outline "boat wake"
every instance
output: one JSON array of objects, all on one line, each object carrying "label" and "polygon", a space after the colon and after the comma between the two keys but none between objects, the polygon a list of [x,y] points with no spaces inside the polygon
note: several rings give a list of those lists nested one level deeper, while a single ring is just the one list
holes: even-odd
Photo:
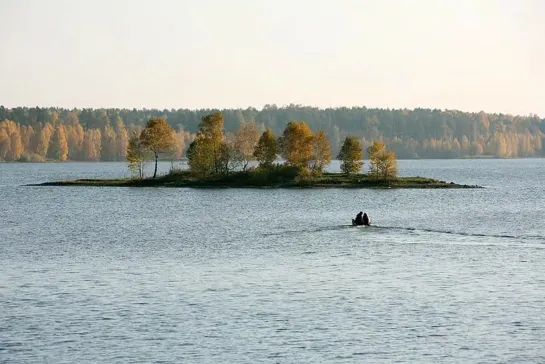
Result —
[{"label": "boat wake", "polygon": [[[407,227],[389,226],[382,226],[372,225],[376,229],[380,229],[384,230],[393,231],[397,230],[418,233],[423,233],[440,234],[462,236],[470,237],[497,238],[503,239],[534,240],[540,240],[545,241],[545,236],[535,235],[521,235],[499,234],[492,234],[478,233],[464,232],[452,230],[442,230],[438,229],[418,228]],[[346,225],[344,226],[352,227],[352,225]]]},{"label": "boat wake", "polygon": [[286,230],[275,232],[265,233],[261,236],[281,236],[311,233],[316,233],[340,230],[350,228],[360,230],[366,234],[386,233],[396,231],[401,233],[404,232],[415,234],[429,234],[448,235],[464,237],[489,238],[524,241],[541,241],[545,242],[545,236],[537,235],[522,235],[500,234],[490,234],[474,232],[464,232],[460,231],[422,228],[391,226],[372,225],[368,226],[355,226],[350,224],[349,225],[326,226],[297,230]]}]

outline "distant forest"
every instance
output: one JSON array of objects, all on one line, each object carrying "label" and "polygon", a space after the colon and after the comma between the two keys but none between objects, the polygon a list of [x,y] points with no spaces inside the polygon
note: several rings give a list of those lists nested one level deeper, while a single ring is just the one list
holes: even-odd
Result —
[{"label": "distant forest", "polygon": [[535,116],[517,116],[501,114],[473,113],[451,110],[425,109],[372,109],[363,107],[319,108],[296,105],[283,106],[267,105],[262,109],[202,109],[198,110],[178,109],[165,110],[149,109],[91,109],[35,108],[19,107],[10,109],[0,106],[0,160],[15,161],[75,160],[80,161],[125,161],[128,138],[132,132],[139,132],[151,117],[165,117],[170,125],[176,130],[176,149],[169,158],[180,159],[195,136],[202,116],[220,110],[224,117],[225,133],[235,132],[242,121],[255,121],[260,131],[271,128],[278,137],[289,121],[305,121],[313,131],[324,130],[330,138],[332,151],[335,157],[345,137],[350,135],[360,138],[365,149],[376,140],[382,140],[394,151],[399,159],[435,158],[496,157],[504,158],[544,156],[545,120]]}]

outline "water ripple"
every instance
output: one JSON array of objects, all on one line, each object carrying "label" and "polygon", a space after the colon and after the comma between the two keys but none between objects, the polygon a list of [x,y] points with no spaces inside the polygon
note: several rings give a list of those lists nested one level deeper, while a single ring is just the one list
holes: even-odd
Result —
[{"label": "water ripple", "polygon": [[[22,184],[79,175],[92,178],[89,168],[104,176],[126,166],[122,163],[27,165],[1,164],[0,180],[2,203],[0,231],[0,363],[285,363],[381,363],[404,362],[429,363],[545,362],[545,245],[542,224],[545,202],[545,160],[533,161],[400,161],[400,172],[415,175],[428,175],[461,183],[490,185],[494,188],[476,191],[374,190],[222,190],[39,188],[22,188]],[[365,229],[345,224],[361,209],[369,212],[374,225]]]}]

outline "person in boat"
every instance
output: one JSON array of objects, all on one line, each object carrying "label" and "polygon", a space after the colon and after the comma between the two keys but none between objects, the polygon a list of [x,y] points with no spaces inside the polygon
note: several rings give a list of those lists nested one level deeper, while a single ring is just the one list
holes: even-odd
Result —
[{"label": "person in boat", "polygon": [[363,225],[368,225],[366,226],[370,225],[370,220],[367,214],[365,213],[364,212],[362,219]]},{"label": "person in boat", "polygon": [[364,225],[369,226],[370,224],[370,220],[367,214],[360,211],[357,215],[355,219],[352,220],[354,226],[355,225]]},{"label": "person in boat", "polygon": [[357,215],[355,219],[352,220],[354,225],[363,225],[364,223],[363,217],[363,213],[361,210]]}]

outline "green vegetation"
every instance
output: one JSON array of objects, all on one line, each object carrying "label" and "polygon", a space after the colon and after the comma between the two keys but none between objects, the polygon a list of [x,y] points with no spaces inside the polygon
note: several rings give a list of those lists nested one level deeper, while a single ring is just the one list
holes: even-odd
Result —
[{"label": "green vegetation", "polygon": [[348,136],[344,141],[339,154],[338,158],[341,162],[341,169],[343,173],[348,174],[358,173],[361,169],[364,163],[362,160],[363,158],[362,148],[360,143],[358,139],[352,136]]},{"label": "green vegetation", "polygon": [[225,171],[229,167],[228,163],[222,163],[225,158],[229,158],[231,150],[227,144],[223,137],[223,131],[224,123],[222,113],[213,113],[202,118],[199,130],[195,139],[190,145],[187,153],[190,169],[202,177],[212,174],[217,174],[221,171]]},{"label": "green vegetation", "polygon": [[164,118],[175,131],[175,144],[169,154],[163,153],[159,158],[180,159],[197,134],[202,117],[219,112],[222,116],[224,133],[228,135],[236,132],[243,123],[254,123],[259,135],[269,128],[274,135],[281,135],[287,123],[293,120],[303,120],[312,130],[323,130],[331,142],[331,150],[334,156],[339,153],[343,142],[348,135],[358,139],[365,150],[377,140],[382,140],[400,159],[429,158],[499,157],[504,158],[545,156],[545,120],[535,115],[519,116],[482,112],[474,113],[451,110],[425,109],[372,109],[364,107],[318,108],[295,105],[284,106],[267,105],[259,110],[254,108],[213,110],[207,109],[196,110],[178,109],[165,110],[149,109],[75,109],[27,107],[7,108],[0,106],[0,161],[33,161],[56,160],[87,161],[125,161],[129,137],[134,131],[139,134],[151,118]]},{"label": "green vegetation", "polygon": [[260,167],[262,167],[266,169],[271,167],[276,158],[277,152],[277,143],[276,138],[274,134],[271,129],[268,129],[263,132],[255,148],[253,155],[259,163]]}]

